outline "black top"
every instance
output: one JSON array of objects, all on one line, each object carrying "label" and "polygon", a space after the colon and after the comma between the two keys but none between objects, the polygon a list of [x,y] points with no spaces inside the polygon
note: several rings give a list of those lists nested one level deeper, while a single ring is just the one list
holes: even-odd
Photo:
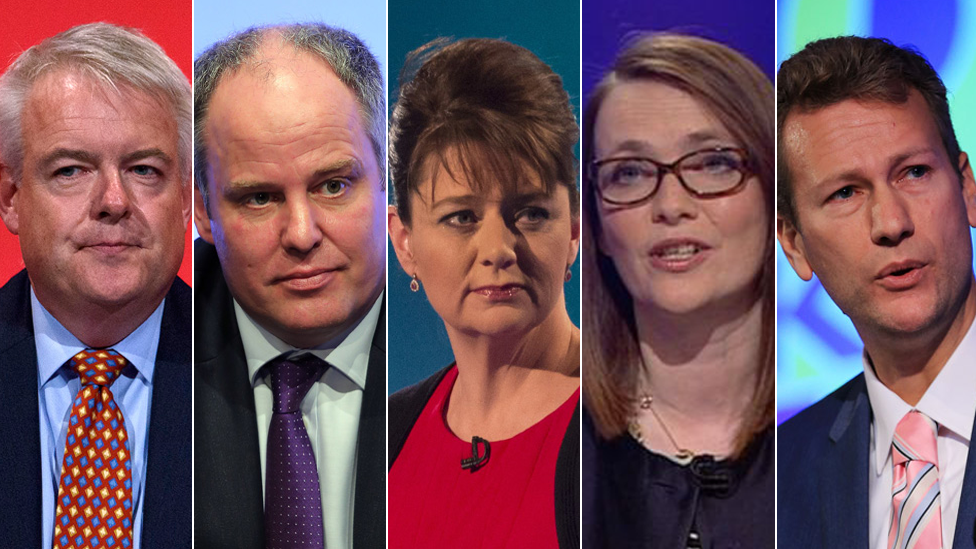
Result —
[{"label": "black top", "polygon": [[[580,408],[578,404],[569,424],[558,454],[555,475],[555,515],[557,535],[560,549],[578,548],[580,539],[579,524],[580,510],[579,505],[580,483],[579,485],[580,455]],[[410,432],[439,383],[453,365],[439,371],[430,377],[412,386],[400,390],[389,397],[388,412],[388,469],[391,469],[406,441]]]},{"label": "black top", "polygon": [[[710,456],[698,456],[689,465],[680,465],[665,457],[649,451],[628,435],[606,441],[597,436],[590,415],[583,410],[583,473],[584,547],[633,547],[670,549],[700,546],[705,549],[757,549],[774,547],[775,473],[774,437],[772,427],[762,433],[738,460],[715,460]],[[688,538],[693,532],[697,534],[699,546]]]}]

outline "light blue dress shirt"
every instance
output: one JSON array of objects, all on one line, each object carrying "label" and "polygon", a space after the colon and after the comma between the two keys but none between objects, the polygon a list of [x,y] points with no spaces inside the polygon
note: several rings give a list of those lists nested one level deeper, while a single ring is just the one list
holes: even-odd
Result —
[{"label": "light blue dress shirt", "polygon": [[[32,289],[31,300],[35,341],[38,360],[38,388],[40,423],[42,502],[42,548],[52,548],[56,502],[67,429],[72,401],[81,387],[79,377],[66,364],[70,358],[87,347],[66,329],[40,304]],[[148,430],[153,374],[165,299],[146,321],[113,348],[124,356],[130,364],[113,384],[111,390],[122,411],[131,445],[130,450],[133,486],[133,549],[140,549],[148,442]]]}]

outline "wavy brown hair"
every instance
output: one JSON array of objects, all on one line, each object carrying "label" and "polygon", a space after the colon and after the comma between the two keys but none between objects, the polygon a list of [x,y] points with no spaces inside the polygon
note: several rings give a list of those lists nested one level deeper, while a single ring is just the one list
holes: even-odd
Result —
[{"label": "wavy brown hair", "polygon": [[[774,218],[775,132],[774,93],[769,79],[752,62],[727,46],[695,36],[661,33],[638,36],[622,50],[609,71],[590,96],[583,116],[584,166],[589,167],[595,159],[594,136],[596,118],[607,95],[620,84],[637,81],[661,82],[691,95],[713,114],[748,153],[751,168],[761,184],[764,202],[769,212],[770,225],[764,246],[763,267],[755,282],[755,291],[762,304],[762,330],[758,372],[753,406],[745,417],[736,440],[735,454],[739,455],[756,435],[773,425],[775,412],[775,379]],[[595,186],[588,169],[584,169],[583,192],[582,311],[584,399],[601,437],[610,438],[624,434],[633,412],[641,366],[633,302],[611,259],[600,251],[598,243],[601,227]]]}]

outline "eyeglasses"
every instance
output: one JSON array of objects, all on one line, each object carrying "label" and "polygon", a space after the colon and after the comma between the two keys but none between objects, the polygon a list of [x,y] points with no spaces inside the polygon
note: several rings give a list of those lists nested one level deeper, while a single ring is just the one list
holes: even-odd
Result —
[{"label": "eyeglasses", "polygon": [[665,175],[672,172],[686,191],[696,198],[716,198],[736,193],[742,188],[750,172],[746,151],[738,148],[719,147],[690,152],[669,165],[646,157],[617,157],[595,160],[590,165],[590,177],[596,184],[596,189],[603,202],[614,205],[633,205],[649,199],[657,192]]}]

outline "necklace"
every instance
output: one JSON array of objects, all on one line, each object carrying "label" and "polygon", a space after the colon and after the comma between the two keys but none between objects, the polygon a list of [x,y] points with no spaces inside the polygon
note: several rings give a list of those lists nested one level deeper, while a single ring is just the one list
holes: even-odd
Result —
[{"label": "necklace", "polygon": [[[676,454],[673,456],[675,461],[681,464],[686,464],[692,461],[696,456],[694,452],[679,445],[671,431],[657,411],[653,406],[653,397],[648,393],[646,393],[636,400],[641,410],[649,410],[671,444],[676,449]],[[647,445],[635,413],[635,415],[629,422],[628,429],[632,437],[640,443],[645,446]]]}]

